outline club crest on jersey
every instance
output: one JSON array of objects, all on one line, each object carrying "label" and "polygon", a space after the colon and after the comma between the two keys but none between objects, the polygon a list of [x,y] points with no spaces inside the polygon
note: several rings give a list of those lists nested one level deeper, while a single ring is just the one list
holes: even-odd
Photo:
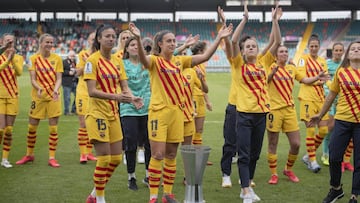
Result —
[{"label": "club crest on jersey", "polygon": [[55,61],[50,61],[51,65],[55,65]]},{"label": "club crest on jersey", "polygon": [[189,80],[191,80],[191,75],[187,75],[186,78]]},{"label": "club crest on jersey", "polygon": [[87,62],[85,66],[84,72],[85,74],[89,74],[92,73],[92,64],[89,62]]},{"label": "club crest on jersey", "polygon": [[176,61],[175,64],[176,66],[180,66],[182,64],[178,61]]},{"label": "club crest on jersey", "polygon": [[121,69],[120,65],[116,65],[117,70],[120,70]]},{"label": "club crest on jersey", "polygon": [[298,63],[298,66],[304,66],[305,64],[305,60],[304,59],[300,59]]}]

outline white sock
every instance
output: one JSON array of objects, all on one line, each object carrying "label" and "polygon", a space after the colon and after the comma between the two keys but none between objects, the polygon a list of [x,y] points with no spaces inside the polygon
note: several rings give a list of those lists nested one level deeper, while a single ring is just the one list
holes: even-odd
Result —
[{"label": "white sock", "polygon": [[96,196],[96,203],[106,203],[105,198],[104,196]]},{"label": "white sock", "polygon": [[157,200],[158,196],[159,195],[150,195],[150,200],[154,198],[156,198]]},{"label": "white sock", "polygon": [[130,178],[135,178],[136,180],[136,176],[135,173],[128,173],[128,180],[132,179]]},{"label": "white sock", "polygon": [[90,194],[93,198],[94,197],[96,196],[96,188],[94,187]]},{"label": "white sock", "polygon": [[145,171],[145,176],[148,177],[149,175],[148,174],[148,170]]}]

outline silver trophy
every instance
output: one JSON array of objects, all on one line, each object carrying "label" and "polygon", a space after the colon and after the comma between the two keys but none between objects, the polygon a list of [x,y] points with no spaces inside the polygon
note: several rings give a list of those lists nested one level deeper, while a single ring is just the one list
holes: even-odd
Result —
[{"label": "silver trophy", "polygon": [[182,145],[181,150],[181,154],[183,159],[186,182],[185,194],[185,198],[184,203],[201,203],[205,202],[203,196],[203,192],[202,181],[206,165],[209,155],[211,148],[207,146]]}]

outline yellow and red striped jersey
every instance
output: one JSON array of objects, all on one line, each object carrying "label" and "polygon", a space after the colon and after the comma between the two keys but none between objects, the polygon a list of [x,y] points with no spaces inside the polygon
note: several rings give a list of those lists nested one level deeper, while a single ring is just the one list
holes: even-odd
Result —
[{"label": "yellow and red striped jersey", "polygon": [[231,81],[229,93],[228,99],[228,103],[232,105],[236,105],[236,87],[235,89],[236,81],[235,72],[233,67],[231,66],[233,66],[233,62],[231,58],[228,58],[229,64],[230,62],[231,70]]},{"label": "yellow and red striped jersey", "polygon": [[[31,71],[35,71],[37,84],[41,86],[43,90],[43,95],[42,99],[47,100],[52,100],[54,91],[55,85],[57,78],[56,74],[58,73],[62,73],[63,71],[63,65],[62,60],[60,56],[54,53],[51,53],[49,57],[45,58],[38,53],[36,53],[30,57],[30,63],[31,63],[28,70]],[[34,88],[32,88],[32,92],[31,94],[33,98],[37,97],[37,90]]]},{"label": "yellow and red striped jersey", "polygon": [[[309,54],[306,54],[299,59],[298,66],[299,71],[304,73],[306,77],[313,77],[317,76],[320,72],[320,71],[327,72],[328,70],[327,64],[324,58],[318,56],[315,61]],[[315,84],[309,85],[301,83],[298,98],[301,100],[311,101],[322,102],[325,100],[325,96],[324,89],[322,85],[317,85],[316,86],[317,82],[313,83]]]},{"label": "yellow and red striped jersey", "polygon": [[356,123],[360,123],[360,70],[351,67],[345,68],[342,67],[337,70],[332,83],[329,88],[332,91],[338,93],[338,100],[337,104],[336,109],[335,119]]},{"label": "yellow and red striped jersey", "polygon": [[116,52],[115,51],[114,56],[120,60],[124,59],[123,58],[124,53],[123,50],[120,50]]},{"label": "yellow and red striped jersey", "polygon": [[24,63],[23,57],[17,54],[14,55],[12,60],[8,63],[7,61],[7,57],[4,52],[4,54],[0,55],[0,98],[17,98],[19,94],[18,82],[16,77],[21,75],[23,71],[23,61]]},{"label": "yellow and red striped jersey", "polygon": [[[88,92],[86,83],[84,80],[83,74],[79,76],[79,80],[77,86],[76,94],[79,96],[86,97],[88,96]],[[78,55],[78,63],[76,64],[76,68],[79,69],[84,69],[85,65],[86,59],[89,58],[91,50],[82,50]]]},{"label": "yellow and red striped jersey", "polygon": [[185,108],[184,110],[185,122],[191,121],[194,119],[195,113],[195,108],[193,100],[193,91],[195,87],[195,86],[200,85],[201,87],[201,83],[200,80],[197,76],[197,74],[195,70],[191,68],[185,68],[183,72],[184,91],[185,95]]},{"label": "yellow and red striped jersey", "polygon": [[[273,76],[272,80],[268,84],[268,89],[270,97],[270,110],[282,109],[281,108],[294,105],[294,100],[292,95],[294,86],[294,79],[300,81],[306,76],[298,71],[294,65],[287,64],[283,67],[278,67],[277,72]],[[275,62],[269,68],[268,73],[278,66]]]},{"label": "yellow and red striped jersey", "polygon": [[[127,79],[126,73],[122,62],[112,55],[110,60],[106,59],[101,54],[99,50],[90,56],[87,60],[84,70],[84,80],[96,80],[96,89],[107,93],[118,94],[121,92],[120,85],[120,81]],[[88,114],[98,118],[113,120],[117,117],[119,117],[118,102],[114,100],[95,98],[90,96],[88,110]]]},{"label": "yellow and red striped jersey", "polygon": [[236,103],[236,107],[238,112],[255,113],[264,113],[269,112],[270,108],[267,83],[268,74],[266,71],[265,67],[270,66],[275,60],[271,53],[267,52],[259,61],[258,59],[256,64],[245,63],[240,52],[236,57],[232,58],[233,64],[234,65],[230,67],[233,69],[235,76]]},{"label": "yellow and red striped jersey", "polygon": [[181,73],[184,68],[191,67],[192,57],[190,56],[172,56],[170,61],[166,60],[162,57],[151,55],[150,58],[150,64],[149,71],[150,75],[151,93],[151,98],[149,108],[155,110],[161,109],[169,105],[178,105],[183,110],[185,106],[184,87],[182,80]]},{"label": "yellow and red striped jersey", "polygon": [[[205,64],[199,64],[192,68],[194,69],[201,72],[203,76],[203,80],[207,81],[206,80],[206,75]],[[197,84],[194,88],[194,90],[193,95],[196,96],[204,96],[204,92],[202,91],[202,87],[201,83],[199,84]]]}]

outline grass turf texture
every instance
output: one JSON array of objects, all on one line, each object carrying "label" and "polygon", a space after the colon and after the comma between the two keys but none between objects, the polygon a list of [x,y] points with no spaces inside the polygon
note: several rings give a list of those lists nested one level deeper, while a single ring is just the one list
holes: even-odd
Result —
[{"label": "grass turf texture", "polygon": [[[61,203],[83,203],[93,186],[92,176],[96,162],[89,162],[85,165],[79,164],[79,152],[77,141],[78,120],[76,116],[61,116],[59,126],[59,140],[56,157],[61,165],[61,168],[52,168],[47,165],[48,153],[48,120],[42,120],[38,129],[38,135],[35,150],[35,162],[19,166],[14,164],[26,153],[26,139],[31,86],[28,73],[26,70],[23,76],[18,78],[20,89],[20,113],[17,118],[14,128],[13,143],[9,158],[14,167],[10,169],[0,168],[0,202],[27,203],[50,203],[54,202]],[[278,148],[278,164],[279,184],[270,186],[267,182],[270,177],[270,173],[267,163],[266,155],[267,151],[267,139],[265,135],[261,156],[256,170],[255,179],[256,184],[255,191],[260,197],[264,203],[280,203],[284,202],[301,203],[307,202],[311,203],[322,202],[329,189],[329,176],[328,167],[321,165],[322,169],[318,174],[311,173],[302,162],[301,158],[305,152],[305,128],[301,122],[301,148],[298,159],[295,164],[294,171],[301,181],[295,184],[289,181],[286,176],[282,175],[282,170],[286,162],[289,145],[285,135],[281,133]],[[210,203],[233,202],[242,202],[239,197],[240,189],[238,182],[239,177],[236,164],[231,165],[233,170],[231,176],[233,187],[225,189],[221,187],[221,178],[220,161],[222,152],[223,136],[222,132],[224,116],[230,82],[230,73],[208,73],[207,78],[210,91],[209,95],[213,106],[213,111],[207,113],[203,136],[204,144],[212,148],[209,159],[215,165],[206,167],[203,182],[203,189],[204,199]],[[139,190],[135,192],[127,189],[127,176],[126,167],[122,164],[116,170],[106,188],[106,199],[108,203],[117,203],[122,202],[130,203],[147,202],[149,196],[148,189],[141,182],[145,174],[143,164],[138,164],[136,171]],[[179,151],[177,161],[178,165],[177,176],[173,190],[178,200],[183,201],[184,195],[182,160]],[[342,180],[345,197],[337,202],[347,202],[351,192],[351,183],[352,173],[345,171]],[[320,164],[321,149],[320,145],[317,155]],[[296,98],[298,88],[297,84],[295,94]],[[159,194],[161,196],[162,188]]]}]

